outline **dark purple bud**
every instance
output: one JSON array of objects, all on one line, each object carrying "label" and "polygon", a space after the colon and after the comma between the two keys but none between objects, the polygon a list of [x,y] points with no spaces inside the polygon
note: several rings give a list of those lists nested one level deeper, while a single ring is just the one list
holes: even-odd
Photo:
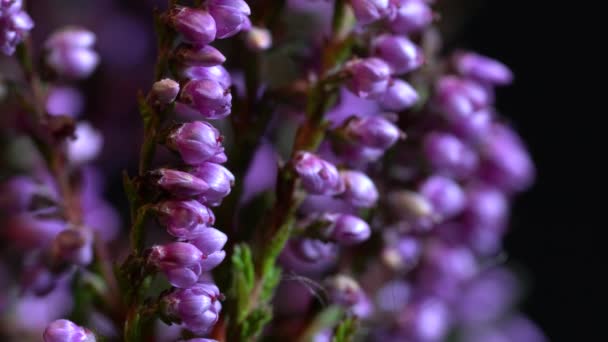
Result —
[{"label": "dark purple bud", "polygon": [[215,221],[215,217],[212,211],[207,207],[195,200],[177,201],[166,201],[156,205],[156,209],[159,215],[158,218],[161,224],[167,227],[167,231],[172,235],[179,238],[186,238],[196,234],[207,226],[213,225]]},{"label": "dark purple bud", "polygon": [[171,25],[176,31],[182,35],[184,41],[199,46],[207,45],[216,39],[216,23],[213,17],[206,11],[187,7],[178,6],[170,10],[168,18]]},{"label": "dark purple bud", "polygon": [[95,342],[96,340],[95,335],[88,329],[77,325],[69,320],[59,319],[49,324],[45,330],[43,336],[44,342]]},{"label": "dark purple bud", "polygon": [[394,123],[381,116],[372,116],[368,117],[351,119],[346,126],[345,131],[347,135],[358,143],[374,149],[386,150],[395,144],[404,135]]},{"label": "dark purple bud", "polygon": [[30,30],[34,27],[34,23],[30,16],[26,12],[22,10],[22,2],[19,0],[4,0],[0,2],[0,50],[6,55],[11,55],[15,52],[17,44],[21,43]]},{"label": "dark purple bud", "polygon": [[198,283],[189,288],[178,289],[167,295],[162,298],[163,315],[175,321],[181,321],[187,329],[195,333],[200,334],[208,332],[213,326],[217,322],[221,308],[220,300],[222,297],[216,285],[208,283]]},{"label": "dark purple bud", "polygon": [[185,163],[192,165],[197,165],[209,160],[215,156],[224,152],[222,144],[223,138],[218,130],[208,123],[200,121],[195,121],[182,124],[171,132],[167,140],[167,146],[176,151],[180,154]]},{"label": "dark purple bud", "polygon": [[437,243],[428,247],[426,258],[426,272],[433,277],[437,277],[440,284],[452,281],[457,282],[467,281],[473,278],[477,273],[479,269],[476,259],[470,249],[462,246],[454,246],[443,243]]},{"label": "dark purple bud", "polygon": [[373,50],[375,56],[385,61],[390,67],[394,73],[399,74],[407,73],[420,67],[424,62],[422,50],[411,41],[405,37],[396,35],[382,35],[373,42]]},{"label": "dark purple bud", "polygon": [[99,55],[91,48],[96,40],[95,34],[83,28],[77,27],[67,27],[52,34],[45,43],[45,48],[49,51],[46,60],[47,64],[55,70],[59,75],[71,78],[84,78],[89,76],[95,69],[99,63]]},{"label": "dark purple bud", "polygon": [[293,161],[295,170],[298,174],[301,180],[303,188],[310,194],[323,195],[334,195],[342,192],[344,188],[337,169],[334,165],[309,152],[301,151],[296,154]]},{"label": "dark purple bud", "polygon": [[340,156],[351,165],[355,165],[355,166],[379,160],[384,154],[386,150],[372,148],[364,146],[357,144],[347,144],[340,147]]},{"label": "dark purple bud", "polygon": [[362,318],[369,316],[372,312],[373,308],[367,296],[363,290],[353,278],[343,275],[337,275],[327,280],[326,282],[330,298],[336,304],[346,307],[355,315]]},{"label": "dark purple bud", "polygon": [[225,87],[218,81],[211,79],[193,79],[184,86],[180,96],[180,102],[176,107],[176,111],[181,114],[189,115],[201,115],[205,118],[210,120],[221,119],[229,115],[231,111],[232,101],[232,96],[229,88]]},{"label": "dark purple bud", "polygon": [[226,58],[220,51],[210,45],[206,45],[201,47],[194,47],[187,45],[180,45],[175,53],[175,57],[182,67],[210,67],[219,65],[225,62]]},{"label": "dark purple bud", "polygon": [[50,270],[47,265],[44,264],[45,261],[37,261],[30,265],[25,265],[23,272],[22,271],[20,282],[19,282],[21,293],[26,295],[31,293],[37,296],[45,296],[55,289],[57,285],[59,276]]},{"label": "dark purple bud", "polygon": [[475,79],[485,83],[499,85],[505,85],[511,83],[513,79],[513,74],[507,66],[496,60],[471,52],[466,52],[455,55],[454,63],[457,70],[461,75]]},{"label": "dark purple bud", "polygon": [[66,228],[66,223],[60,220],[44,219],[40,219],[29,213],[25,213],[13,216],[8,219],[0,233],[6,239],[15,247],[27,249],[37,248],[49,246],[57,235]]},{"label": "dark purple bud", "polygon": [[228,238],[224,233],[214,228],[209,227],[202,230],[194,236],[189,239],[189,242],[198,248],[203,254],[203,260],[201,264],[203,273],[211,270],[221,263],[224,259],[226,254],[222,249],[226,243]]},{"label": "dark purple bud", "polygon": [[62,263],[64,262],[81,266],[85,266],[91,263],[93,259],[93,232],[83,226],[78,228],[71,228],[64,230],[57,235],[53,243],[51,253],[53,257],[57,262]]},{"label": "dark purple bud", "polygon": [[453,76],[446,76],[439,79],[435,88],[436,96],[434,100],[448,121],[454,125],[458,125],[460,121],[468,119],[470,115],[476,111],[483,109],[493,104],[494,100],[494,95],[493,90],[489,87],[474,81],[461,79]]},{"label": "dark purple bud", "polygon": [[436,132],[431,132],[425,138],[423,144],[423,153],[430,164],[438,173],[457,178],[464,178],[470,176],[477,168],[479,162],[477,154],[454,135],[448,133]]},{"label": "dark purple bud", "polygon": [[219,66],[205,67],[192,67],[186,68],[181,72],[182,76],[189,79],[196,80],[209,79],[218,82],[221,86],[225,88],[229,88],[232,84],[231,77],[227,70],[223,66],[217,65]]},{"label": "dark purple bud", "polygon": [[181,288],[187,288],[192,286],[197,282],[202,271],[201,264],[204,258],[203,253],[195,246],[189,243],[181,242],[175,242],[164,245],[156,246],[152,247],[148,258],[148,262],[159,269],[166,275],[168,280],[173,286]]},{"label": "dark purple bud", "polygon": [[220,39],[231,37],[247,27],[250,23],[247,17],[252,13],[246,2],[242,0],[209,0],[207,5],[211,14],[215,20],[217,27],[217,38]]},{"label": "dark purple bud", "polygon": [[379,102],[381,106],[385,109],[398,112],[410,108],[419,100],[419,96],[415,89],[408,83],[399,79],[394,79]]},{"label": "dark purple bud", "polygon": [[205,181],[187,172],[169,169],[158,169],[160,170],[153,171],[152,174],[159,177],[157,181],[158,186],[175,196],[179,198],[188,198],[197,196],[202,194],[210,188],[210,185]]},{"label": "dark purple bud", "polygon": [[465,195],[460,185],[451,179],[440,175],[435,175],[428,178],[419,186],[419,193],[426,197],[432,205],[436,214],[440,215],[444,220],[455,216],[463,211],[465,204]]},{"label": "dark purple bud", "polygon": [[23,211],[27,211],[32,203],[34,196],[41,190],[42,186],[36,183],[32,178],[25,176],[15,176],[3,182],[0,186],[0,210],[6,214],[10,214]]},{"label": "dark purple bud", "polygon": [[175,81],[170,79],[164,79],[154,83],[152,87],[151,94],[152,98],[160,104],[169,104],[173,102],[176,98],[179,92],[180,88],[179,84]]},{"label": "dark purple bud", "polygon": [[390,20],[389,25],[393,32],[403,34],[407,34],[420,31],[430,25],[433,19],[433,12],[427,3],[423,0],[391,0],[391,6],[395,8],[395,12]]},{"label": "dark purple bud", "polygon": [[268,29],[254,26],[246,33],[245,42],[248,48],[254,51],[263,51],[269,49],[272,45],[272,34]]},{"label": "dark purple bud", "polygon": [[389,8],[389,0],[351,0],[351,5],[354,11],[355,16],[358,22],[365,25],[378,20],[384,17],[388,14]]},{"label": "dark purple bud", "polygon": [[346,70],[350,72],[351,76],[350,80],[347,83],[348,88],[354,93],[361,98],[379,98],[385,93],[388,88],[391,74],[391,69],[389,65],[381,59],[372,57],[372,58],[352,60],[346,64]]},{"label": "dark purple bud", "polygon": [[348,171],[341,171],[340,176],[343,182],[344,182],[345,190],[341,197],[356,207],[363,207],[367,208],[375,205],[378,199],[378,191],[373,181],[364,173],[359,171],[352,170]]},{"label": "dark purple bud", "polygon": [[327,221],[329,226],[325,228],[328,236],[333,240],[342,245],[353,245],[358,244],[368,239],[372,233],[368,223],[358,217],[347,214],[334,213],[323,215],[322,220]]},{"label": "dark purple bud", "polygon": [[210,187],[197,199],[201,202],[211,206],[217,206],[221,203],[222,199],[230,194],[232,186],[234,185],[235,181],[234,175],[226,168],[218,164],[209,162],[205,162],[192,170],[192,173],[207,183]]},{"label": "dark purple bud", "polygon": [[482,143],[481,148],[482,161],[480,169],[482,178],[491,184],[495,185],[508,192],[516,192],[525,190],[533,183],[535,175],[535,167],[527,150],[517,133],[507,126],[496,124],[486,138]]},{"label": "dark purple bud", "polygon": [[500,231],[504,228],[507,222],[509,211],[509,202],[505,194],[494,187],[480,184],[476,184],[468,187],[466,190],[466,199],[465,220],[468,225],[482,227],[485,229],[492,229]]}]

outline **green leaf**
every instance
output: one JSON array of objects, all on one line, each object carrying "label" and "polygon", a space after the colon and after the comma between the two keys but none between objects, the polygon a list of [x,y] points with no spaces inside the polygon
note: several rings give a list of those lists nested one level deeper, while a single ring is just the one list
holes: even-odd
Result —
[{"label": "green leaf", "polygon": [[353,317],[347,317],[342,321],[336,329],[332,342],[349,342],[353,341],[358,325],[358,321]]},{"label": "green leaf", "polygon": [[250,298],[254,285],[255,280],[254,265],[250,248],[246,243],[236,245],[231,259],[234,278],[233,276],[232,293],[236,298],[237,322],[243,322],[247,317]]},{"label": "green leaf", "polygon": [[273,265],[264,275],[262,291],[260,297],[261,302],[265,303],[271,300],[273,296],[275,290],[279,283],[281,279],[281,269]]},{"label": "green leaf", "polygon": [[248,341],[258,336],[261,332],[264,327],[272,318],[272,310],[268,307],[254,309],[251,313],[243,323],[241,333],[241,340]]}]

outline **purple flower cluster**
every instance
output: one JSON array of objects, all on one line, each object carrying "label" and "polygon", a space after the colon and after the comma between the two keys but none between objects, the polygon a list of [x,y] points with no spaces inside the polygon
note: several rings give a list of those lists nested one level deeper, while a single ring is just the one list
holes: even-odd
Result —
[{"label": "purple flower cluster", "polygon": [[34,26],[34,22],[26,12],[22,9],[22,0],[0,0],[0,50],[6,55],[12,55],[15,51],[16,47]]},{"label": "purple flower cluster", "polygon": [[[218,206],[230,192],[235,180],[233,174],[221,164],[228,161],[222,143],[223,137],[213,125],[204,121],[192,121],[175,125],[167,135],[164,143],[166,147],[176,153],[187,166],[181,169],[160,168],[149,173],[156,179],[156,184],[166,195],[164,200],[154,205],[158,220],[177,241],[166,244],[154,246],[148,251],[147,262],[163,273],[175,288],[163,298],[163,314],[170,320],[182,323],[185,328],[197,334],[207,333],[218,320],[221,307],[219,290],[209,279],[208,273],[223,261],[226,253],[223,248],[227,241],[227,235],[211,226],[215,223],[215,217],[210,207]],[[171,54],[176,67],[179,83],[170,79],[163,79],[153,85],[150,98],[155,104],[162,106],[170,105],[175,101],[175,109],[178,114],[202,117],[209,120],[222,119],[231,113],[230,76],[221,64],[226,60],[220,51],[207,44],[217,39],[230,37],[244,28],[248,22],[249,8],[245,2],[240,1],[210,1],[200,8],[176,6],[168,11],[166,18],[170,26],[180,35],[182,42]]]}]

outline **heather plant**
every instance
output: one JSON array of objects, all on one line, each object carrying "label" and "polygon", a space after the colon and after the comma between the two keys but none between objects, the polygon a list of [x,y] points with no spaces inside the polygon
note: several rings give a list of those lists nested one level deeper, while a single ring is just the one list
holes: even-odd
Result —
[{"label": "heather plant", "polygon": [[66,26],[48,34],[43,44],[36,46],[29,33],[35,26],[21,0],[0,0],[0,49],[14,61],[14,76],[2,76],[2,97],[6,107],[6,139],[20,143],[17,165],[2,173],[0,286],[1,338],[14,341],[42,338],[45,342],[92,341],[413,341],[501,341],[540,342],[546,340],[538,328],[515,309],[522,288],[501,257],[512,202],[535,181],[535,167],[523,141],[495,108],[495,88],[508,85],[515,79],[507,65],[472,51],[443,51],[432,0],[335,0],[251,1],[237,0],[169,1],[158,6],[150,20],[156,31],[157,52],[152,81],[134,96],[140,116],[124,116],[121,120],[141,122],[136,168],[129,166],[127,149],[111,151],[110,159],[123,164],[122,185],[126,200],[112,205],[104,198],[104,177],[112,177],[96,163],[106,141],[114,139],[80,117],[85,94],[78,89],[87,78],[103,73],[104,61],[96,49],[96,33],[82,26]]}]

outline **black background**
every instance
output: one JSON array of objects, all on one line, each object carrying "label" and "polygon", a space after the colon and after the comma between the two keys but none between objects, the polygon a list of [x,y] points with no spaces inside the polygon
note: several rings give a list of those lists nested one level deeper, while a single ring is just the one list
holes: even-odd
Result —
[{"label": "black background", "polygon": [[512,231],[507,240],[507,250],[510,263],[521,264],[528,279],[528,291],[523,303],[523,310],[542,327],[551,341],[603,341],[606,335],[598,331],[607,330],[594,322],[605,319],[604,308],[595,292],[601,275],[605,273],[606,267],[597,266],[605,221],[595,221],[591,218],[602,211],[591,208],[602,203],[601,178],[594,175],[603,154],[593,151],[591,146],[600,147],[602,137],[593,131],[595,126],[602,126],[601,108],[590,103],[598,97],[590,95],[593,89],[603,91],[604,86],[595,86],[594,81],[600,81],[598,63],[594,63],[595,49],[602,40],[589,39],[596,31],[584,27],[589,23],[596,23],[592,17],[593,9],[568,2],[505,1],[491,0],[481,2],[465,24],[451,40],[458,47],[466,47],[500,59],[510,66],[517,76],[513,86],[499,90],[497,107],[513,123],[529,146],[538,171],[536,184],[529,192],[519,197],[515,206],[512,222]]}]

